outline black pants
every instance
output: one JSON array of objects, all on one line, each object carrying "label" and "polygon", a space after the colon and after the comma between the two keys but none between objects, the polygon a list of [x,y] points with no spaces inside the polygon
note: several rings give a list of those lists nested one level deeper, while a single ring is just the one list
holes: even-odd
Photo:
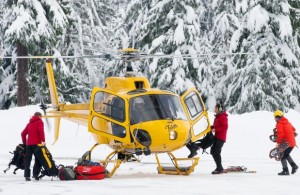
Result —
[{"label": "black pants", "polygon": [[29,145],[31,146],[26,146],[26,151],[25,162],[24,173],[24,177],[30,177],[30,172],[31,172],[30,168],[32,157],[33,154],[35,157],[35,161],[33,169],[33,176],[38,176],[40,174],[41,168],[41,164],[37,157],[36,156],[35,152],[38,146],[36,145]]},{"label": "black pants", "polygon": [[210,154],[212,155],[216,164],[216,170],[221,171],[223,170],[221,154],[222,148],[225,142],[224,141],[217,138],[215,138],[215,141],[211,148]]},{"label": "black pants", "polygon": [[284,170],[288,171],[287,161],[291,166],[292,167],[294,167],[296,165],[292,158],[291,158],[290,154],[293,149],[293,147],[288,147],[284,152],[283,156],[281,160],[281,162],[283,169]]}]

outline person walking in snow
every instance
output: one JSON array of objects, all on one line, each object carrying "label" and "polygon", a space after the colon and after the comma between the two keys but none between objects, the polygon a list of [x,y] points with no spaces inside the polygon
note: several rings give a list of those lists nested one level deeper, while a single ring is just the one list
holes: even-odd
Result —
[{"label": "person walking in snow", "polygon": [[32,155],[35,155],[35,161],[33,169],[33,176],[35,180],[39,180],[38,175],[40,174],[41,168],[42,165],[36,156],[35,152],[38,146],[38,144],[43,144],[45,143],[45,139],[44,126],[42,119],[41,121],[42,114],[39,112],[35,112],[34,116],[32,117],[21,134],[23,144],[27,145],[26,146],[25,164],[24,171],[24,176],[26,181],[30,181],[30,171],[31,173],[30,166],[32,158]]},{"label": "person walking in snow", "polygon": [[215,134],[215,141],[211,148],[210,154],[212,155],[216,165],[216,169],[211,173],[213,174],[219,174],[223,173],[224,169],[222,165],[222,159],[221,154],[222,148],[224,144],[226,141],[228,126],[228,116],[222,103],[217,103],[214,110],[215,114],[215,117],[213,125],[212,124],[211,129]]},{"label": "person walking in snow", "polygon": [[274,118],[276,122],[277,138],[276,143],[277,141],[277,148],[283,142],[287,142],[290,146],[285,150],[282,158],[281,161],[283,171],[277,174],[280,175],[289,175],[289,171],[287,163],[288,162],[292,168],[291,174],[292,173],[293,174],[297,172],[298,167],[291,157],[290,154],[293,149],[296,145],[295,135],[296,136],[297,135],[295,131],[296,131],[294,127],[292,125],[288,120],[288,119],[283,116],[283,112],[277,109],[274,113]]}]

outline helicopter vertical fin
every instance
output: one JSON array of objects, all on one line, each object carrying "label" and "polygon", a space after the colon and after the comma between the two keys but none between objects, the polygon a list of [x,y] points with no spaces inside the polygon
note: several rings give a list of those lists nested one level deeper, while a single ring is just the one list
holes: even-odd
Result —
[{"label": "helicopter vertical fin", "polygon": [[49,59],[47,59],[46,64],[46,68],[48,80],[50,94],[52,105],[52,106],[56,108],[56,106],[57,108],[59,103],[58,96],[58,95],[55,82],[53,71],[52,65],[52,61]]},{"label": "helicopter vertical fin", "polygon": [[54,140],[52,144],[55,144],[58,139],[59,135],[60,125],[60,118],[55,118],[54,121]]}]

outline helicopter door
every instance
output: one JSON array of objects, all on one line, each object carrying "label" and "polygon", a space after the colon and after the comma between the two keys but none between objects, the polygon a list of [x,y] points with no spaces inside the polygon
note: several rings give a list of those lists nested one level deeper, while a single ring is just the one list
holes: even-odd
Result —
[{"label": "helicopter door", "polygon": [[92,92],[91,102],[90,107],[91,112],[89,116],[89,131],[98,135],[102,135],[107,138],[119,141],[125,143],[130,144],[130,138],[128,116],[128,101],[124,98],[117,95],[112,92],[99,88],[95,87]]},{"label": "helicopter door", "polygon": [[200,138],[208,132],[210,131],[210,124],[207,111],[202,100],[201,96],[197,90],[195,89],[197,88],[192,88],[187,91],[181,96],[181,103],[183,104],[185,112],[192,127],[191,130],[191,141],[195,141]]}]

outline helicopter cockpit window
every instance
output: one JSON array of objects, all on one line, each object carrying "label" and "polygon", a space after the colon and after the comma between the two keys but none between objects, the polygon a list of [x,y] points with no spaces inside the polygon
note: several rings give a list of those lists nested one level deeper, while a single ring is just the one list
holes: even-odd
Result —
[{"label": "helicopter cockpit window", "polygon": [[155,120],[162,120],[166,119],[177,120],[187,120],[186,116],[183,110],[182,106],[178,97],[173,95],[168,95],[164,94],[160,95],[154,94],[150,94],[152,95],[146,95],[135,97],[130,99],[130,123],[132,124],[136,124],[142,122],[150,121]]},{"label": "helicopter cockpit window", "polygon": [[190,115],[192,119],[193,119],[199,116],[203,111],[203,107],[201,101],[199,97],[196,93],[192,93],[190,94],[186,97],[184,101],[185,101],[186,104]]},{"label": "helicopter cockpit window", "polygon": [[125,103],[123,99],[112,94],[100,91],[95,94],[93,105],[94,111],[100,114],[106,115],[107,116],[113,119],[118,121],[123,122],[125,121]]}]

